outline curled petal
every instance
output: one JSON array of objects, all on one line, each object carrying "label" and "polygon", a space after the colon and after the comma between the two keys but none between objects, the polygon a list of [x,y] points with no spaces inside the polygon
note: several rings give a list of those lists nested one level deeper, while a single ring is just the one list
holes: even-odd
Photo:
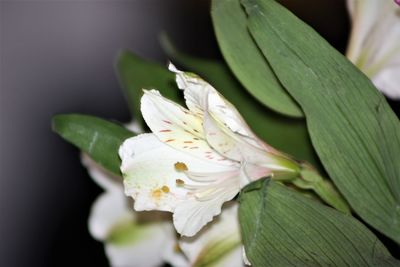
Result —
[{"label": "curled petal", "polygon": [[257,138],[245,122],[240,114],[233,105],[220,94],[208,83],[195,74],[185,72],[177,70],[171,63],[169,69],[175,73],[176,73],[176,81],[180,89],[184,90],[184,94],[187,105],[190,111],[202,117],[206,112],[209,113],[219,121],[223,121],[225,126],[229,128],[231,132],[236,133],[247,138],[248,142],[256,147],[270,149],[270,147]]},{"label": "curled petal", "polygon": [[209,145],[206,141],[203,130],[203,123],[201,118],[195,115],[173,102],[161,96],[159,92],[155,90],[146,91],[141,101],[141,106],[142,114],[147,124],[157,138],[169,146],[174,148],[194,157],[216,163],[231,165],[232,163],[221,158]]}]

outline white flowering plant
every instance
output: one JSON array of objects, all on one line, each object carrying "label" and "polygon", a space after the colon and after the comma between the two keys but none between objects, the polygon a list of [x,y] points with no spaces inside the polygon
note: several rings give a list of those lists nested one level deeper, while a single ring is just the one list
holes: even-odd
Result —
[{"label": "white flowering plant", "polygon": [[383,96],[395,99],[400,96],[399,76],[400,58],[400,9],[395,2],[387,0],[347,0],[353,27],[346,56],[339,53],[311,28],[274,0],[213,0],[211,11],[216,37],[225,61],[221,62],[197,58],[178,51],[164,34],[160,41],[171,62],[189,71],[181,71],[171,63],[164,67],[127,52],[119,54],[117,70],[132,112],[132,122],[124,125],[87,115],[77,114],[56,115],[53,119],[53,130],[82,151],[82,161],[91,176],[105,191],[94,203],[89,220],[89,230],[93,237],[104,243],[106,253],[112,266],[254,266],[399,266],[399,262],[386,246],[400,243],[400,121]]}]

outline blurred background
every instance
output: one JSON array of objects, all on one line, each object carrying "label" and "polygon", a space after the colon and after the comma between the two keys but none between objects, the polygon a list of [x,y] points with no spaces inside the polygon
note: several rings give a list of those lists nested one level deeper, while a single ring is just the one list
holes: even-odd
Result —
[{"label": "blurred background", "polygon": [[[102,245],[91,238],[87,229],[87,219],[91,204],[101,190],[89,177],[80,163],[79,151],[51,131],[51,118],[54,114],[71,112],[91,114],[105,118],[126,122],[130,119],[128,109],[114,71],[114,61],[120,49],[128,49],[144,57],[166,64],[167,60],[159,46],[158,37],[161,31],[166,31],[180,49],[197,56],[216,58],[221,58],[214,36],[209,13],[209,0],[95,0],[13,1],[1,0],[0,7],[0,189],[0,266],[107,266]],[[303,1],[287,0],[282,2],[301,18],[310,24],[340,51],[344,51],[349,31],[349,21],[344,0],[307,0]]]}]

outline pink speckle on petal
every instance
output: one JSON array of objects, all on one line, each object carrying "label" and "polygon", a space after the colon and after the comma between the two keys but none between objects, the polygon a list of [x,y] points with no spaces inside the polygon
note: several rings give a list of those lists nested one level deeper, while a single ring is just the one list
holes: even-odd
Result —
[{"label": "pink speckle on petal", "polygon": [[398,5],[400,5],[400,0],[395,0],[394,2]]},{"label": "pink speckle on petal", "polygon": [[158,131],[160,132],[171,132],[171,130],[165,129],[163,130]]},{"label": "pink speckle on petal", "polygon": [[164,120],[162,121],[169,124],[172,124],[170,121]]}]

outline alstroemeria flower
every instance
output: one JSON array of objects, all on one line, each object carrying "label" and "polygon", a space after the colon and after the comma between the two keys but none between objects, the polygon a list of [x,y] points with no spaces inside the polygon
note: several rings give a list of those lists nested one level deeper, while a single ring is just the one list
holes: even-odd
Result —
[{"label": "alstroemeria flower", "polygon": [[175,227],[180,234],[187,236],[193,236],[207,223],[220,213],[222,204],[234,198],[241,188],[250,182],[274,173],[297,174],[298,164],[258,139],[246,124],[238,111],[209,84],[194,74],[185,73],[177,70],[171,65],[170,69],[176,73],[177,86],[184,91],[187,109],[165,98],[156,90],[145,91],[141,101],[141,112],[152,133],[139,135],[126,140],[120,148],[119,154],[122,160],[121,170],[124,177],[125,193],[134,198],[134,209],[139,210],[157,210],[173,212],[173,220]]},{"label": "alstroemeria flower", "polygon": [[346,54],[348,58],[368,76],[369,76],[379,90],[390,98],[396,99],[400,99],[400,7],[394,1],[386,0],[348,0],[348,7],[352,20],[352,29],[348,49]]},{"label": "alstroemeria flower", "polygon": [[136,212],[131,209],[123,190],[121,179],[120,177],[113,177],[102,169],[87,156],[83,154],[82,161],[87,168],[90,175],[94,180],[98,184],[105,190],[93,204],[89,218],[89,231],[95,239],[104,242],[106,255],[112,267],[124,267],[161,266],[164,262],[173,263],[177,267],[189,266],[183,254],[176,250],[177,240],[172,224],[170,216],[166,213],[154,211],[148,212]]},{"label": "alstroemeria flower", "polygon": [[205,227],[194,237],[182,237],[179,242],[180,247],[189,260],[191,266],[209,266],[211,265],[217,267],[241,267],[245,266],[245,262],[248,262],[243,253],[243,248],[241,240],[238,216],[238,203],[233,201],[229,203],[226,203],[220,216],[210,224]]}]

